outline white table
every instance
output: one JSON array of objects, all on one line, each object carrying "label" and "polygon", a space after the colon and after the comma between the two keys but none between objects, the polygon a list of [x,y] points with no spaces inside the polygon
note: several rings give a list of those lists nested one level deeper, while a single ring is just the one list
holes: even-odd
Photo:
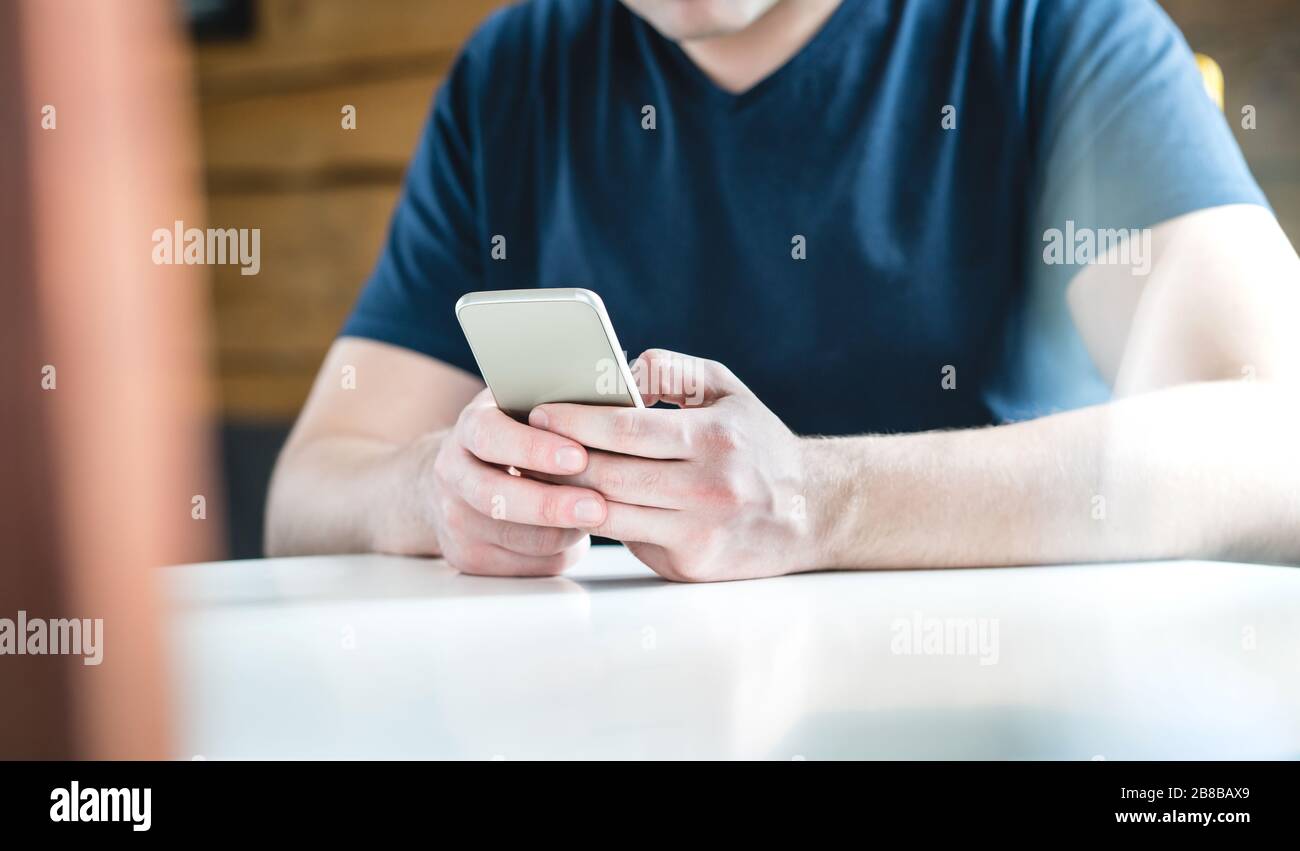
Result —
[{"label": "white table", "polygon": [[[496,579],[461,576],[438,561],[362,556],[227,562],[169,568],[165,579],[178,611],[171,629],[182,757],[227,758],[872,758],[1300,758],[1300,569],[1196,562],[987,570],[826,573],[736,583],[685,586],[661,581],[620,547],[597,548],[569,577],[552,579]],[[983,627],[985,644],[958,641]]]}]

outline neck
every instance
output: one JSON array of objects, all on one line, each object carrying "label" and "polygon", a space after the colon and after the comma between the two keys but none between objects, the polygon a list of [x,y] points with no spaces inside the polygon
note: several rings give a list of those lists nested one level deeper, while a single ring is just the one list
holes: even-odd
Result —
[{"label": "neck", "polygon": [[719,87],[734,94],[745,91],[778,69],[796,54],[814,36],[840,4],[841,0],[779,0],[775,5],[746,28],[735,33],[681,41],[680,46],[692,61]]}]

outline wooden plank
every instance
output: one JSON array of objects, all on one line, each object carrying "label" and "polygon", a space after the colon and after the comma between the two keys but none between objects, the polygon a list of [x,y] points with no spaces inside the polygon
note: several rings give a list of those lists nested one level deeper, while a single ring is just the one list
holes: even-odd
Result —
[{"label": "wooden plank", "polygon": [[244,41],[207,43],[198,49],[197,65],[201,91],[205,98],[231,96],[309,86],[323,75],[328,79],[380,71],[387,66],[404,75],[424,61],[425,72],[438,72],[491,11],[506,4],[500,0],[373,0],[261,0],[256,4],[257,21],[253,37]]},{"label": "wooden plank", "polygon": [[[201,105],[202,136],[210,191],[221,192],[247,178],[249,172],[283,171],[304,176],[314,173],[344,173],[370,169],[392,181],[400,174],[414,149],[440,79],[425,76],[398,80],[363,83],[339,83],[310,91],[208,101]],[[355,129],[342,128],[342,110],[345,105],[355,106]]]},{"label": "wooden plank", "polygon": [[244,422],[285,423],[296,418],[309,392],[316,370],[271,370],[243,371],[223,369],[220,376],[219,387],[224,412],[228,419]]},{"label": "wooden plank", "polygon": [[379,253],[399,188],[395,185],[277,194],[213,195],[210,204],[210,224],[215,227],[260,228],[261,269],[258,275],[244,276],[236,265],[212,267],[218,356],[223,363],[233,358],[250,365],[261,359],[288,359],[297,365],[316,363],[342,323]]}]

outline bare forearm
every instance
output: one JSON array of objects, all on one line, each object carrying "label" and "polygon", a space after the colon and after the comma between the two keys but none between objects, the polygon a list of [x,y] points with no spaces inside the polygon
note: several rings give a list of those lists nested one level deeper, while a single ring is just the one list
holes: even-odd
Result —
[{"label": "bare forearm", "polygon": [[1193,557],[1300,562],[1300,448],[1300,395],[1291,387],[1258,381],[1191,384],[1023,423],[984,429],[894,436],[812,439],[807,442],[810,518],[824,544],[826,567],[919,567],[978,566]]},{"label": "bare forearm", "polygon": [[268,497],[266,547],[269,556],[385,550],[431,555],[429,537],[403,542],[401,530],[427,528],[426,508],[430,501],[422,498],[423,483],[431,481],[427,468],[435,456],[442,432],[402,445],[362,437],[324,436],[287,449],[277,465]]}]

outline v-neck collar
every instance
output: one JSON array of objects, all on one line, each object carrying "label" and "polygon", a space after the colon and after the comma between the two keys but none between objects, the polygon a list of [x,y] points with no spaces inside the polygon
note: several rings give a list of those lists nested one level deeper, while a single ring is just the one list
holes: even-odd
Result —
[{"label": "v-neck collar", "polygon": [[813,69],[824,66],[826,54],[830,52],[856,30],[856,18],[875,0],[841,0],[841,2],[809,40],[784,63],[742,92],[734,93],[723,88],[710,78],[681,47],[678,43],[665,37],[629,9],[624,11],[633,17],[638,36],[653,54],[666,58],[664,64],[671,68],[686,93],[726,109],[737,110],[763,99],[770,92],[779,89]]}]

